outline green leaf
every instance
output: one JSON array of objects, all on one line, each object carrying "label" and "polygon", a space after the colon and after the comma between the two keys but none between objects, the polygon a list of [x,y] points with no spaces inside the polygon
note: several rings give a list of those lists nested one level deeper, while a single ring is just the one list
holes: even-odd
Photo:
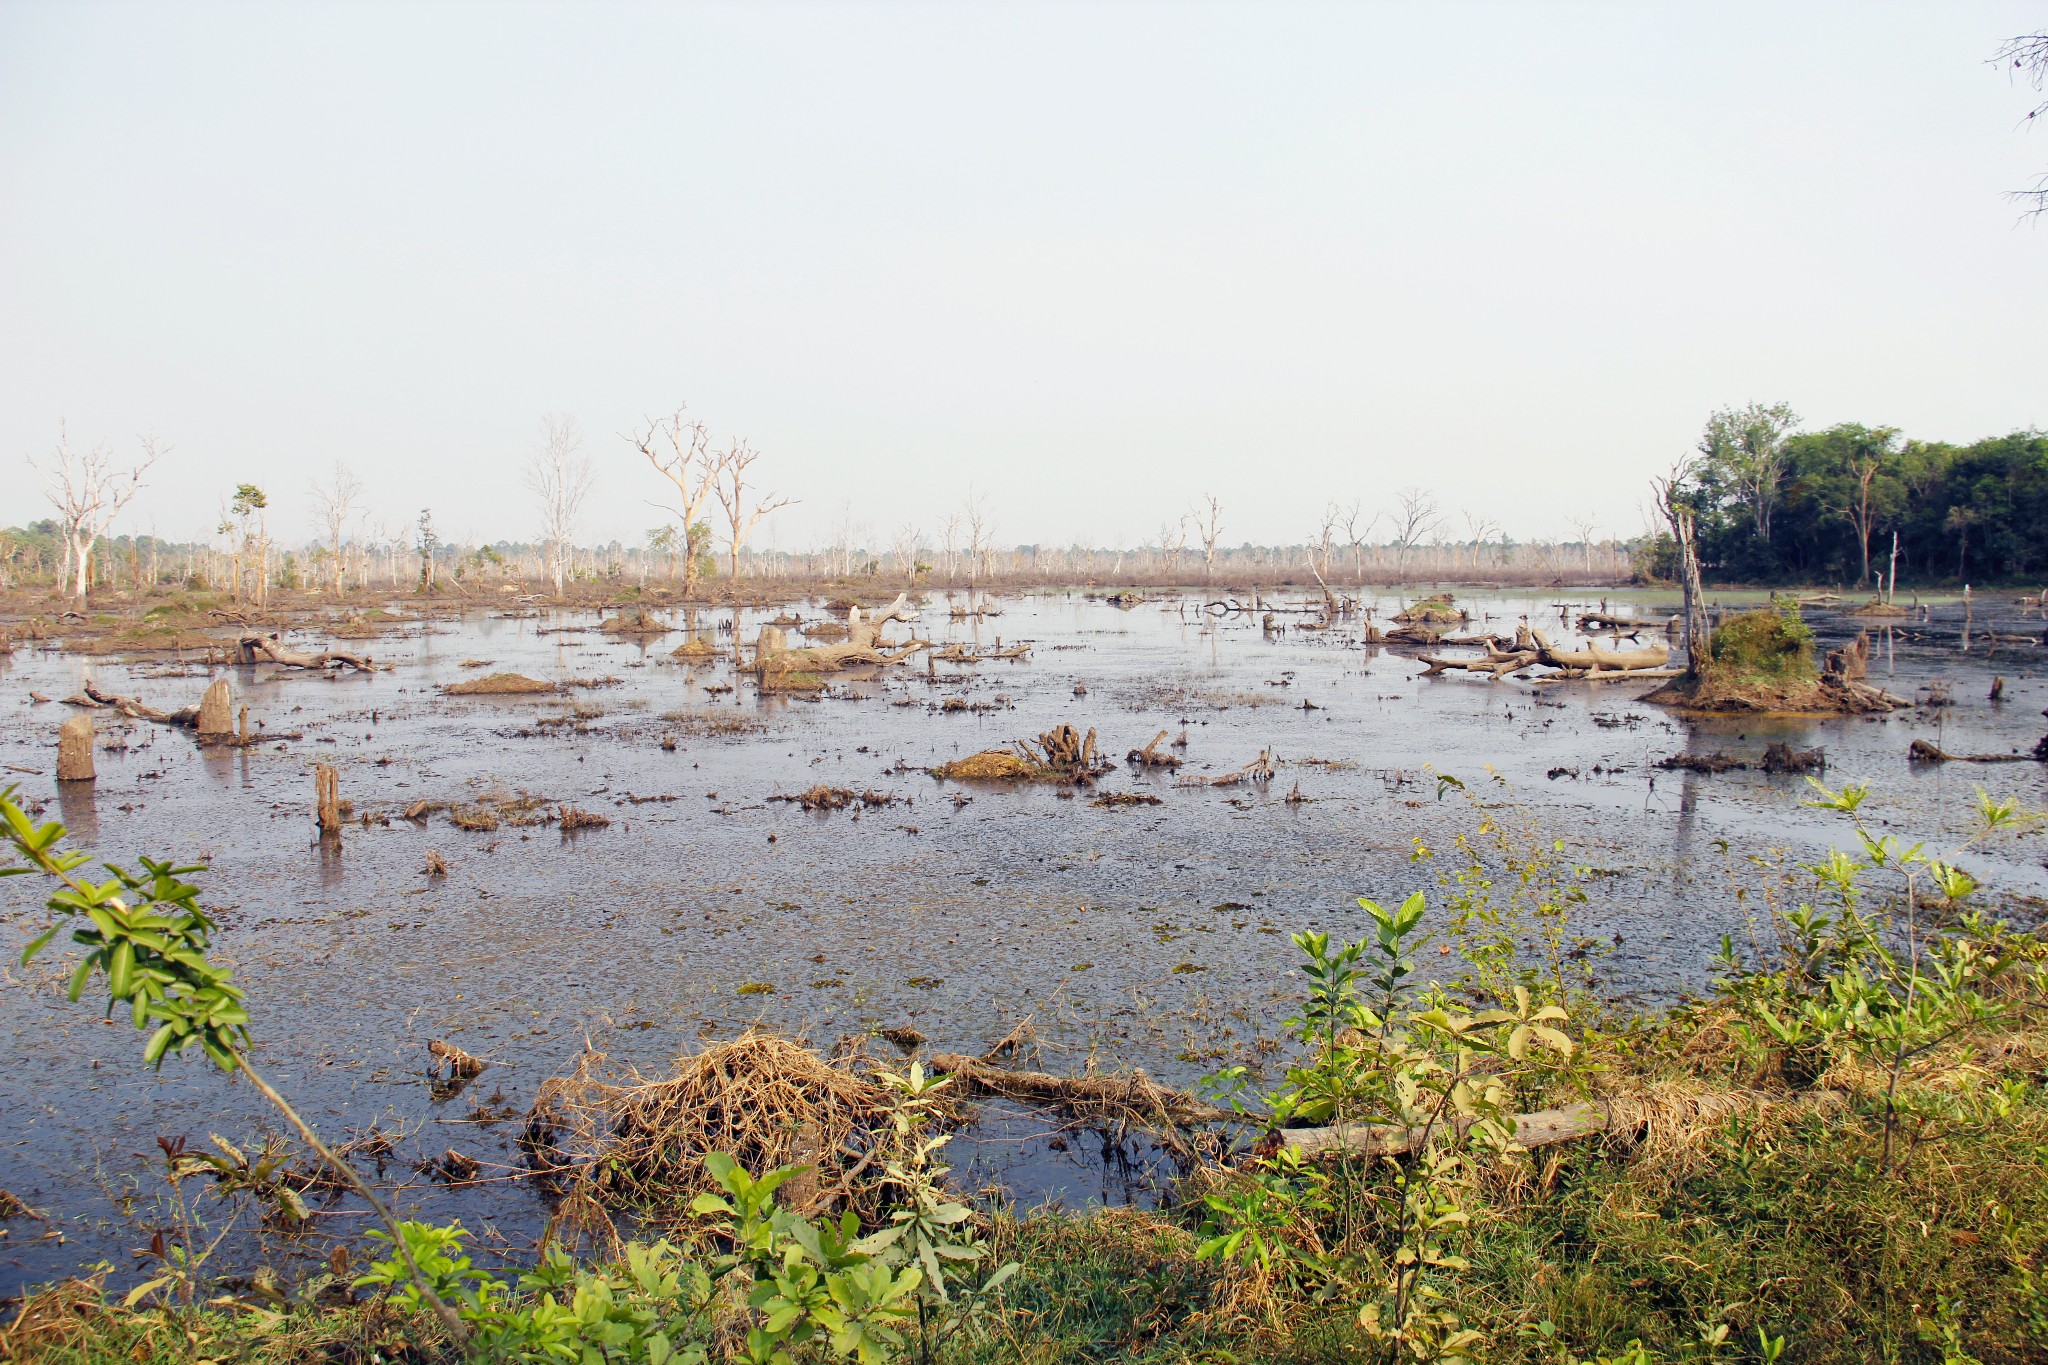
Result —
[{"label": "green leaf", "polygon": [[[30,942],[24,950],[20,958],[21,965],[28,965],[65,925],[60,921]],[[0,875],[5,875],[10,872],[25,872],[30,869],[0,869]]]}]

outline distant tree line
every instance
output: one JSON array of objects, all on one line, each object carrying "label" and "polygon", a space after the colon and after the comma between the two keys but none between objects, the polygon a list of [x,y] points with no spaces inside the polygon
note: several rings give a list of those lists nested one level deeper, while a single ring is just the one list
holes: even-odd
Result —
[{"label": "distant tree line", "polygon": [[[1695,455],[1675,472],[1675,494],[1695,511],[1702,570],[1715,579],[1743,582],[1802,581],[1873,587],[1891,572],[1895,535],[1898,576],[1919,583],[2031,581],[2048,573],[2048,432],[2021,431],[1964,445],[1907,439],[1895,428],[1846,423],[1818,431],[1796,431],[1797,417],[1786,404],[1755,404],[1712,414]],[[1674,546],[1661,534],[1644,547],[1645,576],[1671,577]]]}]

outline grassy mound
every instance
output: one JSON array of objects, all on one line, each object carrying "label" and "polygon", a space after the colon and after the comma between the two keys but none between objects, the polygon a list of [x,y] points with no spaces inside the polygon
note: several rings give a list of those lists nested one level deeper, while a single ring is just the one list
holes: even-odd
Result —
[{"label": "grassy mound", "polygon": [[445,687],[444,692],[449,695],[519,695],[556,693],[559,689],[555,685],[514,673],[496,673]]},{"label": "grassy mound", "polygon": [[1814,652],[1814,635],[1795,606],[1783,609],[1764,609],[1731,617],[1714,630],[1711,640],[1709,673],[1732,685],[1789,687],[1816,681],[1819,675]]}]

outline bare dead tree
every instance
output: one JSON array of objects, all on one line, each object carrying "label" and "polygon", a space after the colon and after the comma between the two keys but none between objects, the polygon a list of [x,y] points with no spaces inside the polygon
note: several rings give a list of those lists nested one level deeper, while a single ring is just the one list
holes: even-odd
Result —
[{"label": "bare dead tree", "polygon": [[742,441],[736,439],[716,459],[716,478],[714,492],[726,516],[729,532],[730,577],[736,581],[739,575],[739,559],[745,541],[762,518],[776,510],[794,503],[795,499],[758,491],[750,497],[745,473],[761,454]]},{"label": "bare dead tree", "polygon": [[1592,551],[1593,536],[1597,525],[1597,519],[1586,512],[1567,516],[1567,522],[1577,536],[1582,548],[1585,569],[1589,579],[1593,574]]},{"label": "bare dead tree", "polygon": [[589,458],[581,453],[582,438],[573,417],[552,414],[543,416],[541,439],[530,460],[525,480],[540,502],[542,539],[546,550],[549,571],[557,597],[564,592],[567,562],[581,508],[591,488],[593,472]]},{"label": "bare dead tree", "polygon": [[310,484],[311,495],[328,535],[332,558],[333,588],[337,597],[345,591],[344,562],[342,552],[343,535],[356,498],[362,493],[362,485],[345,463],[338,460],[333,465],[329,480],[324,486],[317,480]]},{"label": "bare dead tree", "polygon": [[1710,646],[1710,630],[1698,562],[1694,509],[1684,497],[1683,487],[1696,465],[1690,460],[1679,460],[1667,475],[1650,480],[1654,501],[1676,543],[1683,596],[1684,646],[1687,652],[1686,677],[1697,679]]},{"label": "bare dead tree", "polygon": [[993,524],[986,497],[971,486],[962,511],[968,542],[970,584],[976,580],[977,574],[986,577],[993,533]]},{"label": "bare dead tree", "polygon": [[1187,519],[1203,549],[1205,569],[1205,581],[1213,580],[1214,565],[1223,529],[1220,500],[1215,494],[1204,494],[1204,501],[1191,510]]},{"label": "bare dead tree", "polygon": [[1188,532],[1188,519],[1184,516],[1174,520],[1162,522],[1158,538],[1167,578],[1171,579],[1175,573],[1178,559],[1186,547]]},{"label": "bare dead tree", "polygon": [[1433,493],[1411,485],[1396,492],[1397,507],[1391,518],[1397,553],[1397,580],[1404,582],[1408,554],[1414,546],[1440,527],[1442,519]]},{"label": "bare dead tree", "polygon": [[700,556],[704,553],[708,526],[701,515],[719,480],[721,453],[713,453],[706,425],[686,417],[686,408],[680,407],[668,418],[648,419],[644,434],[622,434],[676,490],[676,503],[654,503],[675,515],[682,525],[684,540],[684,596],[695,594]]},{"label": "bare dead tree", "polygon": [[1465,521],[1473,550],[1473,564],[1477,567],[1480,553],[1493,538],[1501,534],[1498,523],[1478,512],[1467,510],[1461,514]]},{"label": "bare dead tree", "polygon": [[1364,580],[1364,571],[1362,549],[1382,514],[1376,512],[1368,519],[1364,514],[1361,502],[1355,500],[1343,513],[1342,528],[1352,555],[1355,577],[1362,587]]},{"label": "bare dead tree", "polygon": [[[2003,67],[2038,93],[2048,89],[2048,33],[2015,36],[2000,47],[1991,60],[1993,64]],[[2048,215],[2048,174],[2043,174],[2030,189],[2010,191],[2008,197],[2028,206],[2026,217]],[[2048,113],[2048,101],[2043,101],[2028,111],[2021,120],[2022,125],[2031,126]]]},{"label": "bare dead tree", "polygon": [[905,573],[907,582],[914,583],[918,564],[918,549],[923,536],[915,523],[905,522],[898,527],[891,538],[891,553],[899,569]]},{"label": "bare dead tree", "polygon": [[64,577],[69,580],[71,597],[84,602],[91,582],[92,553],[95,543],[139,491],[143,474],[156,462],[161,453],[153,436],[140,437],[142,455],[136,463],[125,470],[115,467],[111,452],[97,444],[81,455],[69,447],[67,426],[61,421],[58,445],[46,462],[29,456],[28,462],[44,479],[46,496],[57,512],[65,550]]}]

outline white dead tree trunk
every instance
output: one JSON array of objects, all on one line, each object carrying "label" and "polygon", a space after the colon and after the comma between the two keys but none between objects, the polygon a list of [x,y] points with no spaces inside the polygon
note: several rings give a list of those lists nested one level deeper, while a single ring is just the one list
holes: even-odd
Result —
[{"label": "white dead tree trunk", "polygon": [[311,486],[311,494],[318,512],[327,532],[332,559],[333,587],[336,597],[342,596],[347,588],[342,545],[344,532],[355,501],[362,491],[361,483],[343,462],[335,461],[328,484],[324,485],[316,481]]},{"label": "white dead tree trunk", "polygon": [[57,512],[65,551],[64,577],[72,597],[81,602],[86,599],[91,580],[93,546],[139,490],[141,477],[158,459],[160,452],[153,437],[141,437],[142,458],[126,471],[115,468],[110,451],[99,445],[80,455],[69,446],[67,428],[61,423],[57,448],[47,463],[29,457],[28,464],[44,477],[46,496]]},{"label": "white dead tree trunk", "polygon": [[680,406],[669,418],[648,419],[644,434],[622,434],[676,490],[676,502],[654,504],[674,514],[681,523],[684,540],[684,596],[691,596],[696,590],[706,527],[701,515],[720,478],[722,455],[711,452],[708,430],[703,423],[686,418],[686,409]]},{"label": "white dead tree trunk", "polygon": [[1220,508],[1220,500],[1215,494],[1207,494],[1203,505],[1199,505],[1189,513],[1187,519],[1203,549],[1206,581],[1213,579],[1215,561],[1223,527]]},{"label": "white dead tree trunk", "polygon": [[593,474],[589,458],[581,453],[581,436],[572,417],[549,415],[542,417],[542,438],[529,463],[526,482],[540,502],[543,541],[556,597],[564,592],[567,560],[581,508],[590,490]]},{"label": "white dead tree trunk", "polygon": [[717,458],[717,476],[714,492],[728,521],[730,577],[736,581],[739,575],[739,560],[745,541],[762,518],[776,510],[791,504],[796,500],[765,492],[750,498],[745,479],[747,469],[758,459],[760,453],[741,441],[735,441]]}]

